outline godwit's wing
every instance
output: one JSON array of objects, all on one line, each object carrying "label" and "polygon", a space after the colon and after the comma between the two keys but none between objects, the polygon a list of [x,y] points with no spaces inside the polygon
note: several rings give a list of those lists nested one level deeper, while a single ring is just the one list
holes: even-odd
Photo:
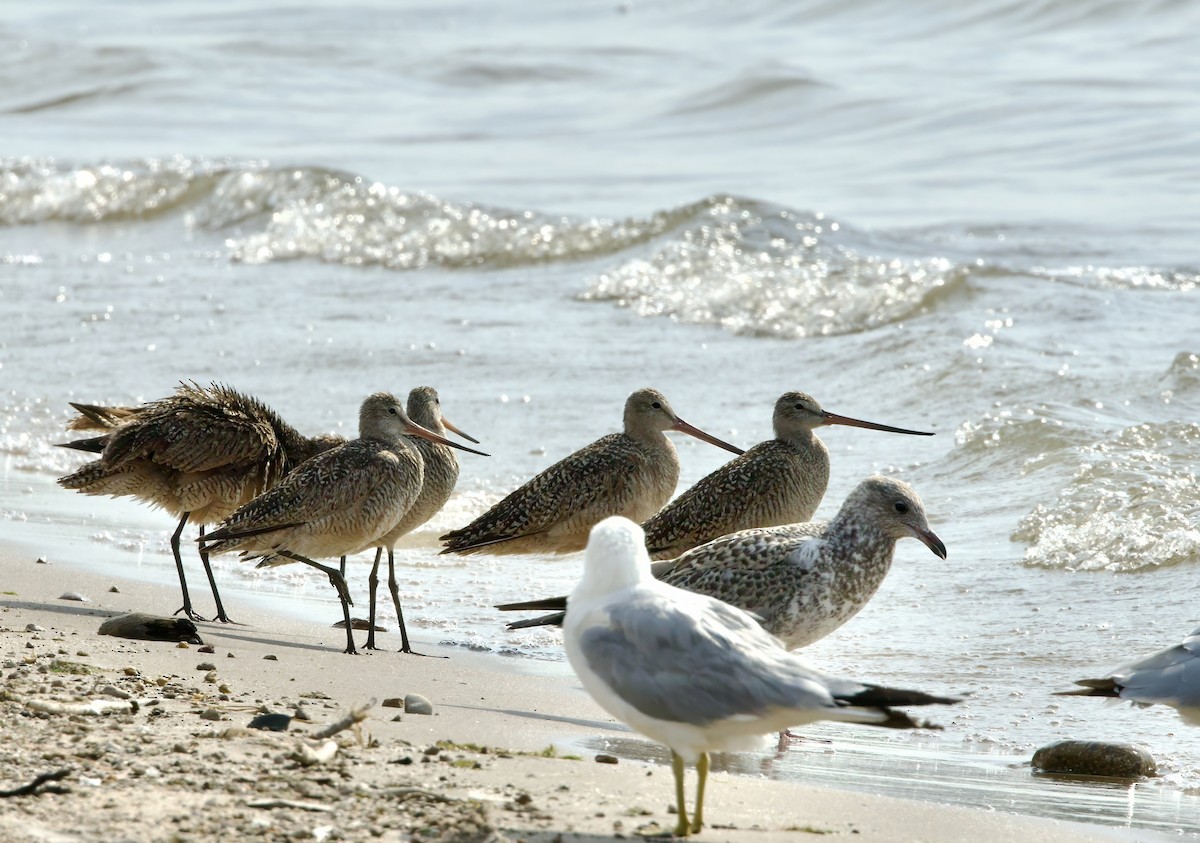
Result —
[{"label": "godwit's wing", "polygon": [[644,524],[648,549],[652,558],[669,559],[708,541],[740,530],[809,521],[819,504],[825,488],[823,483],[812,493],[798,470],[796,454],[791,446],[776,439],[759,444],[704,477]]},{"label": "godwit's wing", "polygon": [[[557,462],[514,491],[466,527],[441,536],[446,545],[442,553],[470,553],[488,549],[498,552],[569,552],[584,547],[590,526],[610,515],[656,510],[661,504],[650,499],[659,492],[647,474],[650,468],[646,455],[634,440],[623,434],[610,434]],[[506,548],[501,545],[538,536],[538,547]]]}]

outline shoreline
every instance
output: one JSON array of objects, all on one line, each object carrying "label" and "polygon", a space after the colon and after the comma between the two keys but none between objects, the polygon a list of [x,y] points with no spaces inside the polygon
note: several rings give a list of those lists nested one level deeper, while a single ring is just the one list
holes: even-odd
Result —
[{"label": "shoreline", "polygon": [[[205,840],[215,833],[284,840],[307,828],[321,839],[403,839],[405,825],[426,823],[436,831],[415,839],[605,840],[634,835],[651,823],[670,829],[671,776],[662,766],[621,758],[616,765],[546,756],[555,745],[576,748],[598,738],[641,739],[603,713],[571,678],[505,668],[504,658],[419,642],[419,650],[448,659],[402,655],[384,634],[385,650],[352,658],[340,652],[344,633],[330,626],[262,612],[231,594],[229,613],[246,624],[198,623],[200,635],[215,652],[97,635],[102,620],[131,610],[168,615],[178,602],[177,589],[83,570],[66,563],[39,565],[22,544],[0,542],[0,645],[6,722],[22,724],[9,735],[14,757],[0,764],[0,788],[18,787],[56,764],[68,770],[70,792],[5,799],[0,837],[35,840],[104,840],[103,829],[119,825],[129,840]],[[726,773],[713,773],[705,841],[792,841],[800,831],[860,841],[1021,841],[1162,840],[1179,835],[995,812]],[[144,702],[141,713],[82,718],[22,717],[24,701],[89,690],[107,684],[124,687]],[[312,771],[280,755],[283,741],[376,699],[356,737],[344,731],[336,758]],[[298,705],[312,710],[313,725],[294,720],[288,735],[242,730],[260,706],[283,712]],[[90,740],[57,733],[98,729],[112,745],[137,737],[129,759],[116,750],[78,756],[66,747]],[[317,802],[333,811],[248,807],[265,787],[291,802]],[[431,700],[435,715],[402,714],[379,703],[413,692]],[[145,761],[158,771],[151,777],[133,759],[162,756],[184,766],[188,775],[169,777],[163,763]],[[92,672],[86,676],[61,675],[54,661]],[[68,590],[86,594],[91,603],[60,600]],[[203,711],[218,711],[220,721],[200,719]],[[397,802],[397,788],[410,794]],[[159,688],[176,688],[169,698]]]}]

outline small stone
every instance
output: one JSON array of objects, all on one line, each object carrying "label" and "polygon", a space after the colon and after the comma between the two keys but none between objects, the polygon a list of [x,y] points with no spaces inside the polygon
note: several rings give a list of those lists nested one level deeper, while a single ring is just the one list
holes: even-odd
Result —
[{"label": "small stone", "polygon": [[395,697],[397,698],[386,698],[382,703],[382,707],[403,708],[404,704],[403,698]]},{"label": "small stone", "polygon": [[221,694],[231,694],[231,689],[227,684],[223,683],[219,685],[218,690]]},{"label": "small stone", "polygon": [[124,675],[129,676],[137,676],[138,674],[137,669],[131,666],[126,666],[123,670]]},{"label": "small stone", "polygon": [[196,666],[196,670],[201,671],[216,671],[216,666],[209,662],[203,662]]},{"label": "small stone", "polygon": [[30,642],[26,642],[26,646],[25,644],[26,649],[35,649],[34,643]]},{"label": "small stone", "polygon": [[217,674],[215,670],[214,670],[207,673],[204,678],[204,682],[213,684],[217,683]]},{"label": "small stone", "polygon": [[418,694],[407,694],[404,699],[404,712],[409,714],[428,715],[433,715],[433,707],[431,702],[423,696]]},{"label": "small stone", "polygon": [[159,687],[163,687],[167,684],[169,680],[165,677],[157,677],[154,681]]},{"label": "small stone", "polygon": [[120,591],[115,585],[110,587],[109,592],[110,593],[120,593]]},{"label": "small stone", "polygon": [[1035,752],[1031,763],[1035,769],[1048,773],[1084,775],[1126,779],[1157,775],[1156,762],[1147,750],[1128,743],[1076,740],[1060,740],[1044,746]]},{"label": "small stone", "polygon": [[221,712],[215,709],[207,709],[199,715],[201,719],[212,721],[219,721],[223,718]]},{"label": "small stone", "polygon": [[25,630],[27,632],[42,632],[46,631],[46,629],[35,623],[28,623]]},{"label": "small stone", "polygon": [[292,718],[288,715],[280,713],[265,713],[257,716],[250,721],[247,728],[283,732],[288,730],[289,723]]},{"label": "small stone", "polygon": [[311,722],[311,716],[306,708],[302,706],[297,706],[293,715],[294,719],[302,721]]},{"label": "small stone", "polygon": [[215,649],[212,645],[208,644],[198,648],[198,652],[203,653],[210,654],[215,653]]},{"label": "small stone", "polygon": [[233,658],[235,657],[233,652],[227,652],[227,658]]},{"label": "small stone", "polygon": [[60,595],[59,599],[64,600],[78,602],[92,602],[88,597],[78,592],[69,591]]},{"label": "small stone", "polygon": [[186,642],[182,641],[177,643],[176,647],[180,649],[189,649],[190,645]]},{"label": "small stone", "polygon": [[48,560],[44,557],[37,557],[35,564],[41,564],[45,565],[50,564]]},{"label": "small stone", "polygon": [[402,722],[404,717],[400,714],[398,714],[391,718],[391,722]]},{"label": "small stone", "polygon": [[595,755],[595,760],[597,763],[610,764],[618,764],[618,758],[614,755],[603,753]]},{"label": "small stone", "polygon": [[263,659],[266,660],[276,661],[278,660],[277,656],[271,654],[263,655]]}]

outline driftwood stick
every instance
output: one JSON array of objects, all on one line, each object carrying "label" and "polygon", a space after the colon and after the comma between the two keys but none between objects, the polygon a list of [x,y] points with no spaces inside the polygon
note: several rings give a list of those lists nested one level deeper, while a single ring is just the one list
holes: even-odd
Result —
[{"label": "driftwood stick", "polygon": [[369,710],[377,703],[373,698],[369,703],[353,709],[342,719],[310,735],[312,739],[321,740],[332,736],[361,722],[367,718]]},{"label": "driftwood stick", "polygon": [[134,700],[117,700],[95,699],[88,702],[61,702],[50,700],[29,700],[25,702],[26,707],[32,710],[55,715],[99,715],[111,711],[126,713],[136,713],[139,709],[138,703]]},{"label": "driftwood stick", "polygon": [[324,805],[279,798],[269,798],[247,803],[247,807],[256,808],[290,808],[315,812],[333,813],[334,808]]},{"label": "driftwood stick", "polygon": [[35,794],[40,789],[44,789],[50,792],[63,793],[67,792],[67,788],[58,784],[46,788],[47,783],[60,781],[70,775],[70,769],[61,769],[53,772],[39,774],[34,780],[27,784],[10,790],[0,790],[0,797],[15,797]]}]

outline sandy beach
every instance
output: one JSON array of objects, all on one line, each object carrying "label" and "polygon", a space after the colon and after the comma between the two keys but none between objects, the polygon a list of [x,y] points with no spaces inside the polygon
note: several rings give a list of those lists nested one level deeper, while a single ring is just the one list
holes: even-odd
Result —
[{"label": "sandy beach", "polygon": [[[263,616],[257,608],[234,600],[227,606],[239,625],[199,624],[205,646],[130,640],[97,634],[104,619],[131,611],[170,614],[179,598],[175,589],[82,572],[62,563],[38,564],[31,548],[9,545],[0,549],[0,664],[5,751],[0,758],[0,791],[20,788],[43,774],[66,771],[33,794],[6,797],[0,823],[0,841],[388,840],[583,841],[631,838],[672,827],[670,770],[638,762],[597,763],[592,756],[568,757],[570,741],[590,737],[631,738],[571,681],[521,672],[503,658],[445,649],[417,640],[420,650],[449,658],[422,658],[399,654],[390,635],[381,636],[388,650],[352,657],[340,653],[342,631],[313,622]],[[698,838],[707,841],[779,841],[812,838],[866,842],[1159,840],[1165,835],[989,812],[714,773],[706,806],[711,824]],[[260,710],[294,715],[299,708],[308,719],[293,718],[287,733],[246,729]],[[382,704],[416,693],[433,702],[431,717]],[[368,704],[363,721],[324,740],[311,736]],[[109,708],[101,714],[70,713],[70,704],[100,700]],[[70,591],[88,597],[89,603],[60,599]]]}]

